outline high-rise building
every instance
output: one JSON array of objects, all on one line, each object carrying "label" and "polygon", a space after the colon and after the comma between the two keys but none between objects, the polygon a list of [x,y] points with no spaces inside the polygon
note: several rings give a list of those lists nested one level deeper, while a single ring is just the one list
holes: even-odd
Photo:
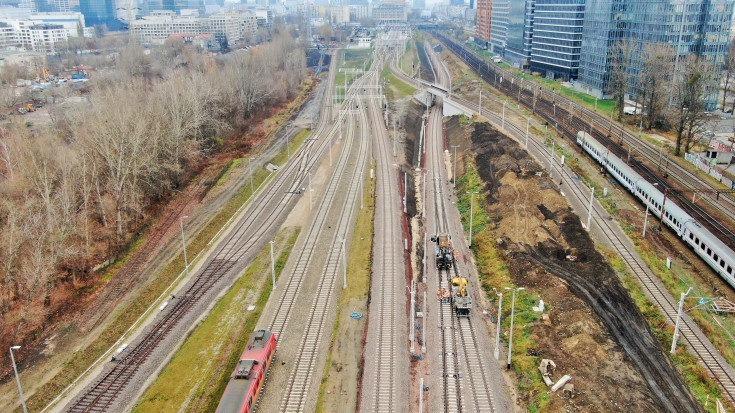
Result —
[{"label": "high-rise building", "polygon": [[[732,0],[587,0],[579,74],[578,89],[600,97],[609,95],[608,87],[612,47],[619,41],[630,38],[635,44],[635,49],[639,51],[649,44],[661,43],[671,45],[676,53],[676,62],[686,55],[697,54],[715,65],[722,65],[727,50],[734,5]],[[642,65],[638,53],[633,55],[629,71],[631,75],[630,88],[636,95],[635,79]],[[716,101],[715,90],[708,106],[713,107]]]},{"label": "high-rise building", "polygon": [[86,23],[90,26],[101,24],[106,24],[109,26],[115,23],[114,14],[114,0],[80,0],[80,10],[84,16]]},{"label": "high-rise building", "polygon": [[524,1],[514,1],[509,4],[507,29],[506,38],[506,45],[502,53],[505,58],[519,64],[524,67],[527,66],[528,60],[530,56],[531,43],[531,37],[533,29],[533,16],[535,0],[526,0]]},{"label": "high-rise building", "polygon": [[566,81],[577,78],[580,60],[585,12],[585,0],[535,0],[532,25],[532,38],[530,52],[530,62],[531,70],[547,74],[551,72],[555,78],[561,78]]},{"label": "high-rise building", "polygon": [[476,26],[476,31],[477,37],[480,41],[484,42],[484,46],[487,47],[490,41],[491,31],[492,6],[493,4],[492,0],[478,0],[477,3]]},{"label": "high-rise building", "polygon": [[508,26],[510,0],[493,0],[492,4],[490,30],[490,49],[493,53],[502,54],[506,44],[506,38]]}]

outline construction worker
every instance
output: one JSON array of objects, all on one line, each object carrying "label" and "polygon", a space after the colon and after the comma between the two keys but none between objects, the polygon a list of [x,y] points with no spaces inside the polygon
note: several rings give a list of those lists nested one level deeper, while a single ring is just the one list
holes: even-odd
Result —
[{"label": "construction worker", "polygon": [[443,299],[442,298],[441,290],[439,289],[437,289],[437,299],[439,300]]},{"label": "construction worker", "polygon": [[449,301],[450,293],[447,291],[445,291],[444,294],[444,301],[447,302]]}]

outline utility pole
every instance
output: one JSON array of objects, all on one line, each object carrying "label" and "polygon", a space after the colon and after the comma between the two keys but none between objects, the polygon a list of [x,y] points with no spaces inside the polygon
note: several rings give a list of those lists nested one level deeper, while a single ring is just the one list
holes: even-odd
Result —
[{"label": "utility pole", "polygon": [[396,124],[394,121],[393,128],[393,155],[395,158],[396,154]]},{"label": "utility pole", "polygon": [[499,360],[499,347],[500,341],[501,323],[501,319],[502,303],[503,293],[497,293],[496,289],[496,293],[498,297],[498,312],[496,326],[497,326],[496,333],[495,343],[494,356],[496,360]]},{"label": "utility pole", "polygon": [[180,226],[182,239],[182,243],[183,251],[185,262],[185,269],[187,277],[188,278],[190,274],[189,273],[189,267],[186,250],[186,246],[184,234],[183,224],[183,220],[189,217],[187,216],[183,216],[181,217],[180,218]]},{"label": "utility pole", "polygon": [[345,249],[345,243],[346,239],[344,238],[343,237],[342,244],[342,248],[341,246],[342,251],[343,269],[343,289],[347,289],[346,272],[347,274],[346,267],[347,263]]},{"label": "utility pole", "polygon": [[249,159],[248,168],[250,177],[251,189],[251,197],[254,193],[253,175],[251,166],[252,160],[255,158],[251,157]]},{"label": "utility pole", "polygon": [[424,173],[423,176],[423,185],[422,190],[423,188],[422,207],[422,218],[425,217],[426,197],[426,173]]},{"label": "utility pole", "polygon": [[404,197],[403,201],[404,207],[404,214],[407,213],[407,191],[408,193],[407,184],[407,173],[408,172],[404,171]]},{"label": "utility pole", "polygon": [[456,153],[457,147],[460,145],[452,145],[452,146],[454,149],[454,155],[453,159],[454,163],[453,168],[453,187],[456,187],[456,162],[457,158]]},{"label": "utility pole", "polygon": [[504,100],[503,105],[502,118],[502,122],[501,129],[505,130],[504,124],[505,126],[505,107],[506,103]]},{"label": "utility pole", "polygon": [[472,241],[473,223],[473,216],[474,194],[478,194],[480,192],[466,192],[471,195],[471,211],[470,218],[469,239],[469,246],[471,249],[472,245]]},{"label": "utility pole", "polygon": [[[424,321],[424,327],[422,330],[422,353],[426,353],[426,341],[425,337],[426,331],[426,322]],[[424,291],[423,310],[423,320],[427,319],[427,313],[428,307],[427,309],[426,291]]]},{"label": "utility pole", "polygon": [[312,195],[311,176],[311,172],[309,172],[308,177],[308,184],[309,198],[309,202],[310,210],[312,210]]},{"label": "utility pole", "polygon": [[686,293],[681,293],[680,298],[674,332],[670,353],[674,354],[676,350],[679,333],[680,321],[682,313],[684,301],[687,295],[693,290],[691,286]]},{"label": "utility pole", "polygon": [[479,93],[478,114],[481,116],[482,116],[482,90],[480,90]]},{"label": "utility pole", "polygon": [[275,241],[271,240],[270,243],[270,248],[271,268],[272,276],[273,290],[275,290],[275,285],[276,281],[275,274],[274,260],[273,245]]},{"label": "utility pole", "polygon": [[591,228],[590,226],[591,224],[591,220],[593,209],[593,204],[595,188],[591,186],[591,194],[590,198],[588,215],[587,226],[587,231],[589,232]]},{"label": "utility pole", "polygon": [[10,349],[11,360],[15,374],[16,380],[17,385],[22,405],[23,411],[25,413],[27,413],[27,409],[19,377],[15,361],[14,359],[13,350],[17,350],[21,348],[21,346],[11,346]]},{"label": "utility pole", "polygon": [[512,288],[506,287],[505,290],[513,290],[512,303],[511,319],[510,328],[510,332],[509,345],[507,363],[507,368],[509,371],[511,364],[512,347],[513,339],[514,314],[514,308],[516,291],[524,290],[524,287]]},{"label": "utility pole", "polygon": [[650,205],[646,204],[646,210],[644,220],[644,226],[642,235],[645,239],[647,227],[647,223],[649,212],[649,206]]},{"label": "utility pole", "polygon": [[415,290],[413,284],[413,280],[410,290],[410,312],[411,316],[410,333],[410,342],[411,340],[410,351],[413,353],[415,350],[415,323],[414,319],[415,313]]}]

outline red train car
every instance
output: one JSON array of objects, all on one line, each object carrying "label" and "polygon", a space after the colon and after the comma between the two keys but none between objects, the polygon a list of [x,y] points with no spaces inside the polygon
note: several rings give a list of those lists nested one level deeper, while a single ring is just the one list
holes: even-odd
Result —
[{"label": "red train car", "polygon": [[267,330],[257,330],[251,336],[232,375],[216,411],[218,413],[247,413],[251,411],[264,381],[267,371],[276,349],[277,343],[274,334]]}]

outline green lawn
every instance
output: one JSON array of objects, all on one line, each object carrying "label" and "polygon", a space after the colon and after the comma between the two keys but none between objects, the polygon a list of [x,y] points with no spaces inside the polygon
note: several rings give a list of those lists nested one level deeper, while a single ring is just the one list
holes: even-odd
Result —
[{"label": "green lawn", "polygon": [[[372,58],[372,49],[345,49],[337,54],[338,63],[337,64],[337,71],[335,74],[335,95],[342,96],[344,93],[345,78],[346,74],[339,69],[361,69],[368,70],[371,64]],[[347,74],[347,88],[354,82],[355,79],[362,75]],[[333,101],[337,104],[342,102],[342,99],[336,99]]]},{"label": "green lawn", "polygon": [[[363,194],[364,202],[364,208],[359,211],[355,229],[348,258],[347,270],[348,276],[348,287],[342,291],[340,295],[336,318],[331,337],[330,352],[324,368],[317,405],[315,411],[319,413],[338,410],[340,400],[336,395],[336,391],[342,387],[354,388],[355,394],[359,386],[359,377],[348,375],[346,370],[341,370],[341,366],[349,363],[359,364],[360,342],[350,342],[348,337],[353,337],[363,330],[367,321],[365,317],[356,320],[348,317],[351,312],[367,313],[367,302],[370,286],[373,229],[375,181],[367,178]],[[354,410],[358,407],[356,405],[341,406],[348,410]],[[355,354],[356,358],[350,358],[348,354]],[[356,393],[354,398],[345,397],[349,400],[356,400]],[[348,347],[352,347],[355,351],[350,353]]]},{"label": "green lawn", "polygon": [[[413,95],[416,91],[416,89],[400,80],[391,73],[388,66],[387,62],[382,72],[382,77],[388,80],[388,87],[384,88],[384,92],[391,101],[397,98]],[[393,96],[394,93],[399,96]]]},{"label": "green lawn", "polygon": [[[577,91],[571,88],[563,86],[560,82],[543,77],[521,72],[520,70],[516,69],[505,63],[498,64],[505,69],[510,71],[522,78],[532,81],[567,98],[585,106],[591,110],[595,110],[595,97],[582,92]],[[615,108],[615,101],[610,99],[597,99],[597,111],[604,115],[609,115],[611,110]],[[470,42],[466,42],[465,46],[470,48],[480,55],[491,61],[493,54],[485,50],[480,49],[478,46]]]}]

